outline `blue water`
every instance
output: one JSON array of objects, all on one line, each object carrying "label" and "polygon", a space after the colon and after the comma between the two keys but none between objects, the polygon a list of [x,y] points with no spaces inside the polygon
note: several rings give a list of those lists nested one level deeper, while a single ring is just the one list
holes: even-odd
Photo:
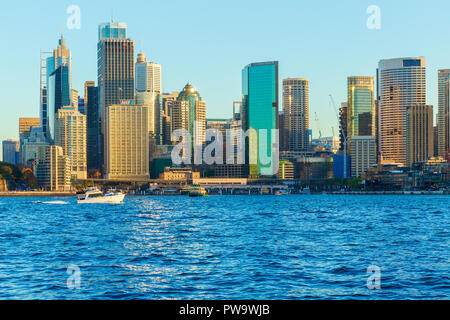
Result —
[{"label": "blue water", "polygon": [[[228,196],[204,198],[172,197],[128,197],[124,205],[77,205],[73,199],[0,198],[0,299],[448,299],[450,295],[449,257],[450,196],[321,196]],[[381,290],[367,289],[367,268],[372,265],[381,267]],[[67,286],[67,265],[78,265],[81,271],[80,290],[70,290]],[[36,201],[66,201],[68,204],[32,203]]]}]

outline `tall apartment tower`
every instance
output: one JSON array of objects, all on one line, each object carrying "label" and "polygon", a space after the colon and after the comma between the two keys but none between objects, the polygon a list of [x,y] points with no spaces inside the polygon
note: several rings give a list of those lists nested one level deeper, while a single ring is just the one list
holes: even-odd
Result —
[{"label": "tall apartment tower", "polygon": [[[161,119],[159,97],[162,91],[161,74],[161,65],[153,62],[148,62],[144,53],[139,53],[135,67],[135,83],[137,94],[137,103],[140,105],[144,105],[148,106],[149,114],[149,133],[153,141],[157,140],[159,144],[160,140],[159,133],[160,133]],[[159,138],[155,138],[157,134]]]},{"label": "tall apartment tower", "polygon": [[[242,71],[242,90],[243,130],[246,131],[252,129],[256,131],[256,137],[251,135],[246,143],[246,162],[249,166],[249,176],[253,177],[264,176],[271,176],[277,173],[274,164],[280,160],[276,159],[273,151],[272,130],[279,129],[278,122],[279,105],[278,90],[278,61],[271,62],[253,63],[246,66]],[[264,143],[260,140],[261,134],[261,130],[266,130],[267,141]],[[267,149],[257,152],[261,145],[266,145]],[[260,154],[265,154],[270,161],[261,158]]]},{"label": "tall apartment tower", "polygon": [[136,180],[149,179],[149,160],[148,107],[131,104],[120,104],[107,107],[105,116],[106,120],[105,145],[105,165],[106,179],[119,179]]},{"label": "tall apartment tower", "polygon": [[136,74],[135,72],[136,80],[136,91],[141,92],[153,92],[162,93],[162,82],[161,65],[153,62],[148,62],[145,54],[141,52],[138,55],[136,66]]},{"label": "tall apartment tower", "polygon": [[347,118],[348,127],[347,130],[348,134],[347,137],[349,140],[354,136],[375,136],[375,122],[374,77],[348,77],[348,85]]},{"label": "tall apartment tower", "polygon": [[351,148],[351,173],[352,177],[360,177],[363,173],[367,172],[370,167],[376,164],[376,141],[374,136],[370,135],[368,136],[353,136],[350,141]]},{"label": "tall apartment tower", "polygon": [[[106,123],[105,119],[107,108],[112,105],[117,105],[126,100],[134,100],[134,94],[135,71],[134,64],[134,41],[127,38],[127,24],[118,22],[111,22],[109,23],[104,23],[99,26],[98,59],[98,66],[99,106],[98,104],[99,112],[101,138],[99,148],[102,150],[98,153],[103,156],[106,151],[104,145],[106,129]],[[103,159],[99,160],[105,165]]]},{"label": "tall apartment tower", "polygon": [[433,115],[433,106],[427,105],[414,105],[407,108],[407,163],[410,167],[416,163],[425,162],[434,155],[434,144],[433,140],[434,136]]},{"label": "tall apartment tower", "polygon": [[36,163],[36,177],[38,185],[39,185],[46,190],[51,191],[59,191],[68,192],[71,188],[71,167],[70,158],[64,155],[61,147],[53,145],[49,145],[47,146],[41,146],[37,148]]},{"label": "tall apartment tower", "polygon": [[379,146],[381,155],[384,161],[407,164],[407,132],[406,124],[407,108],[414,105],[421,104],[426,104],[426,61],[424,57],[416,58],[402,58],[385,60],[381,60],[377,71],[378,75],[379,127]]},{"label": "tall apartment tower", "polygon": [[77,180],[83,180],[87,179],[87,137],[86,116],[80,113],[73,107],[66,108],[62,107],[58,112],[55,124],[55,144],[62,147],[64,155],[69,157],[71,161],[71,178]]},{"label": "tall apartment tower", "polygon": [[450,150],[450,69],[444,70],[438,70],[438,117],[437,121],[438,129],[438,138],[437,142],[438,146],[438,155],[441,156],[446,157]]},{"label": "tall apartment tower", "polygon": [[309,82],[307,79],[295,78],[283,79],[283,93],[284,131],[288,145],[288,151],[307,151],[309,144]]}]

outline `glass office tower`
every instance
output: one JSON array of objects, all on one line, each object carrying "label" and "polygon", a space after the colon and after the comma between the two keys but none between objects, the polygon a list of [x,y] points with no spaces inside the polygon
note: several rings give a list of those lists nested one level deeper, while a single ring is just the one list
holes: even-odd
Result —
[{"label": "glass office tower", "polygon": [[374,77],[348,77],[348,99],[347,103],[348,109],[348,133],[347,138],[350,138],[354,136],[375,136],[375,114],[374,91]]},{"label": "glass office tower", "polygon": [[[249,166],[249,176],[253,177],[275,175],[279,169],[274,167],[275,161],[278,163],[277,155],[273,154],[272,144],[278,141],[273,141],[272,132],[273,129],[278,129],[278,61],[273,62],[253,63],[245,67],[242,72],[243,118],[243,127],[245,131],[252,129],[257,131],[257,137],[250,135],[248,140],[246,140],[246,162]],[[265,155],[272,160],[269,163],[260,156]],[[267,137],[267,141],[261,141],[263,137]],[[266,136],[261,134],[266,129]],[[263,150],[259,150],[261,146]]]},{"label": "glass office tower", "polygon": [[57,112],[63,106],[72,106],[72,63],[71,52],[66,46],[63,36],[62,35],[57,47],[53,52],[53,55],[46,59],[46,81],[47,85],[46,92],[47,98],[46,109],[43,113],[44,120],[42,119],[46,137],[50,142],[54,140],[54,123]]}]

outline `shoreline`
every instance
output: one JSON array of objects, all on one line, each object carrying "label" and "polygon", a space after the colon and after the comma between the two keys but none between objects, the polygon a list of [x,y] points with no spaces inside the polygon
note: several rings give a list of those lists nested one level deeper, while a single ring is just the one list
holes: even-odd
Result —
[{"label": "shoreline", "polygon": [[55,192],[33,191],[26,191],[22,192],[16,191],[11,191],[9,192],[0,192],[0,198],[9,198],[7,197],[15,198],[24,197],[22,198],[39,197],[43,197],[41,198],[50,197],[55,197],[64,198],[75,197],[76,195],[75,193],[65,192]]}]

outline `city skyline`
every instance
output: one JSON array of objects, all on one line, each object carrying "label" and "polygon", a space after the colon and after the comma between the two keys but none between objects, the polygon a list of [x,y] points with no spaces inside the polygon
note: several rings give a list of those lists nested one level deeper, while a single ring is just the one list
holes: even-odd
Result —
[{"label": "city skyline", "polygon": [[[246,3],[234,7],[245,9],[243,13],[232,10],[233,3],[225,8],[218,4],[209,7],[204,1],[192,2],[191,13],[194,17],[201,11],[205,24],[190,23],[190,31],[180,27],[185,18],[173,26],[165,24],[162,30],[157,28],[160,17],[155,17],[154,22],[142,22],[140,11],[111,2],[101,10],[94,10],[100,5],[80,1],[82,29],[67,30],[66,21],[69,16],[66,12],[68,4],[53,5],[43,12],[52,15],[52,19],[31,16],[24,25],[36,25],[35,30],[19,26],[7,16],[3,21],[12,27],[17,26],[14,38],[7,34],[7,38],[18,51],[2,53],[4,75],[0,86],[12,95],[20,90],[22,99],[12,99],[7,94],[4,102],[10,109],[0,130],[2,140],[17,139],[18,117],[37,117],[39,110],[39,49],[52,50],[63,28],[64,37],[72,53],[73,88],[82,93],[84,81],[96,79],[96,46],[98,25],[111,19],[110,8],[119,13],[114,15],[114,19],[128,24],[128,37],[135,41],[135,54],[141,50],[146,53],[148,60],[160,63],[163,69],[163,92],[171,92],[183,87],[187,81],[193,82],[208,103],[207,118],[231,118],[233,101],[240,99],[240,69],[251,62],[276,60],[280,62],[280,83],[284,78],[297,77],[309,79],[311,88],[310,112],[317,112],[322,124],[324,135],[331,135],[332,127],[337,131],[338,124],[329,104],[328,94],[332,93],[338,102],[346,101],[346,79],[350,76],[375,76],[378,60],[398,57],[423,56],[427,58],[427,104],[434,106],[437,113],[437,74],[439,69],[447,69],[450,65],[450,60],[444,54],[450,50],[450,46],[437,41],[431,34],[437,23],[420,28],[408,21],[413,17],[426,16],[427,11],[432,10],[436,22],[444,7],[449,6],[446,2],[439,2],[439,10],[432,4],[425,8],[419,5],[405,8],[397,4],[379,1],[382,17],[381,30],[369,30],[365,24],[369,16],[365,11],[371,3],[357,3],[353,6],[341,7],[337,4],[330,4],[318,11],[319,4],[284,2],[272,11],[262,6]],[[248,27],[236,32],[242,25],[221,24],[221,19],[215,22],[211,13],[215,10],[222,9],[221,17],[248,14]],[[173,36],[185,37],[193,35],[199,41],[184,48],[195,46],[197,50],[174,51]],[[272,14],[277,22],[256,30],[251,28],[251,22],[258,19],[257,13],[263,17]],[[170,5],[154,4],[154,9],[177,17],[181,14],[171,9]],[[15,81],[7,81],[18,76],[25,79],[19,89],[14,86]],[[356,40],[350,44],[342,42],[350,32]],[[297,10],[298,17],[282,10],[287,6]],[[28,17],[35,5],[31,3],[22,14]],[[393,45],[394,38],[405,38],[405,43]],[[29,34],[25,42],[19,42],[26,30]],[[280,19],[277,15],[283,11],[289,19]],[[318,128],[312,123],[313,136],[317,136]],[[12,17],[17,8],[5,8],[13,12]],[[22,63],[11,63],[16,67],[13,72],[10,61]],[[292,36],[298,36],[298,41],[292,41]],[[139,4],[144,10],[147,4]],[[288,32],[280,32],[287,27]],[[247,37],[253,41],[244,41]],[[376,46],[377,41],[383,44]]]}]

